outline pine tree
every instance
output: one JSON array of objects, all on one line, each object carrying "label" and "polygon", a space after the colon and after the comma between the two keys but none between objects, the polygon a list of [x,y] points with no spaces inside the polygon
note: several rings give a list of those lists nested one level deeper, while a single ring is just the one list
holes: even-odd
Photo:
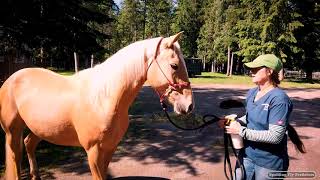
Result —
[{"label": "pine tree", "polygon": [[118,21],[117,30],[121,39],[121,47],[123,47],[133,42],[143,39],[144,33],[143,27],[142,25],[144,22],[143,10],[143,6],[141,2],[138,0],[125,0],[123,3],[122,8],[118,17]]},{"label": "pine tree", "polygon": [[179,0],[175,12],[175,20],[172,26],[173,31],[176,32],[184,31],[184,32],[181,43],[180,43],[182,47],[183,52],[186,57],[196,57],[197,53],[197,46],[196,41],[199,35],[200,29],[202,25],[201,16],[202,10],[201,10],[203,1],[198,0]]},{"label": "pine tree", "polygon": [[172,35],[171,31],[170,26],[172,22],[172,15],[173,5],[172,0],[158,0],[160,1],[145,0],[146,6],[146,29],[145,29],[147,37],[168,36]]},{"label": "pine tree", "polygon": [[296,31],[295,36],[297,38],[297,42],[299,46],[302,50],[295,58],[296,61],[298,59],[297,65],[298,63],[302,69],[306,72],[306,78],[310,81],[312,81],[312,72],[315,70],[319,70],[320,64],[320,4],[313,0],[300,1],[296,0],[292,0],[292,6],[295,13],[300,15],[297,18],[299,22],[303,23],[303,27],[302,27]]},{"label": "pine tree", "polygon": [[109,8],[114,4],[113,1],[108,0],[102,1],[94,0],[86,1],[82,0],[60,1],[56,0],[42,1],[33,1],[27,0],[25,1],[7,0],[2,2],[0,12],[0,26],[3,26],[3,34],[1,44],[6,44],[3,46],[21,49],[25,48],[37,56],[43,52],[48,55],[46,57],[58,54],[65,56],[70,56],[71,52],[74,51],[91,54],[92,53],[103,49],[103,45],[99,43],[99,40],[106,39],[110,37],[109,35],[99,31],[90,25],[91,23],[106,24],[113,20],[106,14],[100,11],[96,7],[103,4]]}]

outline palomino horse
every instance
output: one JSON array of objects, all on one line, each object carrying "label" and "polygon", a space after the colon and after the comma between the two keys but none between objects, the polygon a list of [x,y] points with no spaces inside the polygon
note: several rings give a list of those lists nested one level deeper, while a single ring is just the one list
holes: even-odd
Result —
[{"label": "palomino horse", "polygon": [[35,156],[35,150],[38,143],[43,140],[59,145],[74,146],[81,146],[85,149],[93,179],[105,179],[108,165],[117,146],[127,129],[129,123],[128,118],[128,109],[145,82],[154,88],[159,94],[161,101],[166,98],[173,107],[176,113],[189,113],[194,107],[191,87],[189,82],[185,63],[177,40],[181,34],[179,33],[166,39],[161,37],[137,42],[123,48],[103,63],[93,68],[84,70],[72,76],[67,77],[59,75],[46,69],[36,68],[23,69],[15,73],[7,79],[0,90],[0,115],[1,125],[6,134],[6,170],[5,175],[8,180],[15,179],[20,179],[20,165],[22,150],[22,138],[23,130],[26,126],[32,131],[24,140],[30,166],[30,174],[33,180],[39,178],[39,174]]}]

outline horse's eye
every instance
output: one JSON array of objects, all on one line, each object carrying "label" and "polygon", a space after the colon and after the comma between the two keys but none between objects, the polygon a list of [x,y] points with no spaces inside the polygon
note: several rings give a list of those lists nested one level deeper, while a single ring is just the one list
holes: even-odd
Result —
[{"label": "horse's eye", "polygon": [[178,69],[178,65],[174,63],[172,64],[170,64],[170,65],[172,69],[177,70]]}]

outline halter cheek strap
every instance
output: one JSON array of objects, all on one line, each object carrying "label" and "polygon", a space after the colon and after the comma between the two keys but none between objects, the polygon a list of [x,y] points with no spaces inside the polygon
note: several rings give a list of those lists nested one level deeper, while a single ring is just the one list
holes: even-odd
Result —
[{"label": "halter cheek strap", "polygon": [[166,105],[163,102],[168,95],[173,91],[177,91],[177,90],[182,88],[187,87],[190,85],[190,82],[175,83],[169,80],[169,79],[165,74],[161,67],[156,58],[158,58],[157,57],[161,42],[162,42],[163,38],[161,38],[158,43],[157,46],[154,56],[150,64],[148,65],[146,73],[149,69],[153,62],[155,61],[159,68],[161,72],[168,82],[168,87],[165,91],[165,93],[161,94],[156,90],[155,90],[158,95],[160,99],[160,104],[162,105],[163,109],[166,109]]}]

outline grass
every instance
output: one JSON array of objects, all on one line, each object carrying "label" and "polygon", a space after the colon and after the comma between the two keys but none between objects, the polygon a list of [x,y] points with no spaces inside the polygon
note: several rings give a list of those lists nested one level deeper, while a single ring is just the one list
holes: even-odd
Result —
[{"label": "grass", "polygon": [[194,84],[240,84],[247,85],[251,83],[251,81],[250,77],[241,75],[233,75],[230,77],[229,77],[224,74],[218,73],[202,72],[202,74],[197,76],[195,77],[197,78],[190,78],[191,83]]},{"label": "grass", "polygon": [[[229,77],[224,74],[219,73],[203,72],[203,73],[195,78],[190,78],[191,83],[194,84],[228,84],[245,85],[252,86],[254,85],[251,80],[251,77],[250,77],[246,75],[233,75]],[[287,88],[320,88],[320,82],[319,80],[315,80],[311,83],[306,81],[307,80],[299,79],[283,79],[285,80],[281,82],[280,87]]]},{"label": "grass", "polygon": [[60,75],[69,76],[73,75],[75,72],[73,71],[54,71],[56,72],[60,74]]},{"label": "grass", "polygon": [[[251,77],[250,77],[246,75],[233,75],[229,77],[224,74],[220,73],[202,72],[202,74],[194,78],[190,78],[191,83],[194,84],[224,84],[245,85],[252,86],[254,85],[251,80]],[[315,80],[311,83],[303,79],[285,79],[285,80],[281,82],[280,87],[287,88],[319,88],[320,90],[320,80]],[[74,74],[74,72],[72,71],[58,71],[59,74],[68,76]]]}]

